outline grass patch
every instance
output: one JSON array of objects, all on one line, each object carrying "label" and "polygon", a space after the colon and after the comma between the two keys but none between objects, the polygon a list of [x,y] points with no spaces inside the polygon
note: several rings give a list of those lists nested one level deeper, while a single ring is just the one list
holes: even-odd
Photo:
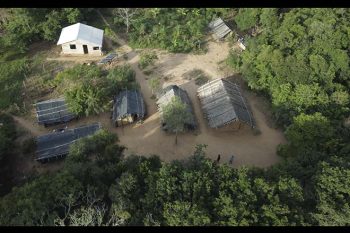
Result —
[{"label": "grass patch", "polygon": [[196,85],[200,85],[198,86],[205,84],[208,80],[209,82],[209,76],[203,71],[199,69],[194,69],[190,71],[185,73],[183,76],[186,80],[194,80]]},{"label": "grass patch", "polygon": [[153,73],[153,69],[146,69],[148,70],[144,70],[143,73],[144,74],[148,76],[152,74]]},{"label": "grass patch", "polygon": [[142,52],[140,55],[140,60],[138,65],[140,69],[144,69],[149,66],[154,64],[155,60],[158,59],[158,58],[155,52]]},{"label": "grass patch", "polygon": [[23,155],[24,154],[33,154],[35,152],[36,148],[36,143],[34,138],[32,137],[31,137],[27,139],[22,143],[22,147],[21,147]]},{"label": "grass patch", "polygon": [[147,76],[151,75],[153,72],[152,70],[147,70],[142,72],[144,73],[142,74],[145,74]]},{"label": "grass patch", "polygon": [[261,131],[259,129],[255,128],[253,128],[253,135],[255,135],[256,136],[261,134]]},{"label": "grass patch", "polygon": [[28,60],[24,58],[25,59],[19,59],[12,61],[5,62],[0,64],[0,109],[5,109],[11,105],[15,103],[20,105],[22,98],[22,93],[23,81],[25,78],[25,74],[28,70]]}]

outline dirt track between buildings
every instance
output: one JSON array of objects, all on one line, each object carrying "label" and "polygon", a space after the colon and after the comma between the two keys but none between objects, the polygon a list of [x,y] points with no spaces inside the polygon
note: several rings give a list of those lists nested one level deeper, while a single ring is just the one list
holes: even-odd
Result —
[{"label": "dirt track between buildings", "polygon": [[[126,154],[136,154],[148,156],[155,154],[165,161],[185,158],[192,154],[197,144],[207,144],[207,156],[212,159],[216,159],[217,155],[221,154],[221,163],[229,162],[231,155],[235,156],[233,167],[245,165],[251,166],[266,167],[278,162],[279,158],[276,154],[277,145],[285,141],[282,131],[273,127],[269,123],[269,113],[263,110],[264,103],[263,99],[244,89],[244,93],[253,112],[254,117],[261,134],[255,135],[249,127],[244,127],[237,131],[231,131],[215,130],[208,128],[207,123],[203,116],[199,101],[196,95],[197,87],[193,80],[188,80],[183,77],[185,73],[193,69],[203,70],[212,79],[226,77],[232,74],[218,68],[220,63],[227,57],[229,50],[228,43],[208,42],[208,53],[202,55],[186,54],[170,54],[163,51],[158,51],[158,60],[155,64],[155,72],[163,77],[168,77],[161,82],[163,87],[172,84],[176,84],[187,91],[193,104],[196,117],[199,124],[199,129],[192,133],[186,133],[179,136],[177,145],[175,145],[175,136],[167,134],[160,129],[160,119],[154,99],[151,99],[152,93],[147,81],[148,77],[138,68],[139,55],[122,40],[117,37],[117,41],[121,46],[116,50],[121,54],[125,54],[128,62],[135,71],[137,81],[140,85],[141,91],[147,107],[147,116],[142,124],[133,124],[119,128],[113,127],[110,120],[110,113],[104,113],[97,116],[85,117],[67,124],[69,128],[95,122],[101,122],[103,126],[112,132],[117,133],[121,144],[127,146]],[[46,128],[25,122],[17,117],[16,121],[36,135],[51,131],[54,127]]]}]

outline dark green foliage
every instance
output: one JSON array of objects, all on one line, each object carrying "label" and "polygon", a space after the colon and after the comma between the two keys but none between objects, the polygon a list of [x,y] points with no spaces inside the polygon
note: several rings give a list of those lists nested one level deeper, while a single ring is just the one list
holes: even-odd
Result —
[{"label": "dark green foliage", "polygon": [[[117,226],[122,225],[172,226],[187,225],[276,226],[323,225],[348,226],[350,217],[350,129],[343,126],[343,119],[349,115],[349,29],[350,16],[349,9],[332,9],[240,9],[235,19],[240,29],[247,30],[256,26],[262,28],[261,34],[247,39],[247,49],[240,54],[231,53],[227,63],[241,72],[251,88],[259,91],[270,97],[277,121],[286,128],[287,143],[280,146],[278,152],[282,157],[282,162],[269,168],[233,168],[227,165],[218,165],[206,157],[204,151],[205,145],[198,145],[194,153],[187,160],[164,163],[156,156],[146,157],[134,155],[123,157],[124,146],[115,145],[116,136],[101,129],[96,135],[81,139],[73,145],[61,171],[50,175],[42,175],[13,190],[0,200],[0,225],[99,225]],[[175,51],[185,51],[193,49],[187,42],[187,36],[196,31],[193,37],[198,40],[207,21],[213,16],[230,17],[234,10],[212,9],[145,9],[131,26],[131,40],[136,45],[166,48]],[[106,78],[98,67],[80,66],[61,73],[56,78],[56,85],[73,94],[70,99],[83,99],[91,92],[91,105],[87,106],[79,100],[76,108],[94,109],[99,107],[98,101],[135,83],[135,74],[127,67],[119,67],[111,71]],[[0,127],[0,153],[8,153],[15,135],[13,121],[8,116],[0,115],[0,120],[6,123]],[[72,10],[73,19],[78,13]],[[181,24],[182,20],[190,25]]]},{"label": "dark green foliage", "polygon": [[317,149],[325,148],[326,144],[325,143],[330,140],[333,136],[335,131],[327,118],[318,113],[311,115],[307,115],[303,113],[294,118],[293,122],[294,123],[287,128],[285,133],[287,138],[289,142],[289,146],[281,147],[282,155],[285,156],[292,155],[296,153],[302,153],[306,151],[314,151]]},{"label": "dark green foliage", "polygon": [[174,96],[168,104],[162,107],[162,112],[163,110],[162,116],[162,120],[165,124],[166,130],[168,131],[176,134],[175,140],[175,144],[177,144],[177,136],[179,132],[184,132],[186,129],[186,125],[191,119],[191,114],[188,110],[186,103],[183,103],[179,96]]},{"label": "dark green foliage", "polygon": [[5,31],[4,40],[5,44],[11,46],[16,46],[21,51],[27,50],[27,46],[31,43],[42,39],[50,41],[56,41],[62,28],[71,24],[77,23],[85,17],[88,13],[87,9],[69,8],[13,8],[9,17],[4,26]]},{"label": "dark green foliage", "polygon": [[139,64],[139,68],[144,69],[148,66],[154,64],[154,60],[158,59],[157,55],[153,52],[144,52],[146,53],[141,53],[140,58]]},{"label": "dark green foliage", "polygon": [[20,104],[22,99],[22,88],[23,84],[22,81],[24,80],[26,71],[27,71],[28,67],[27,59],[23,58],[24,59],[20,59],[12,61],[7,61],[0,64],[0,90],[1,88],[0,97],[0,109],[5,109],[14,103]]},{"label": "dark green foliage", "polygon": [[22,143],[22,151],[25,155],[26,154],[34,153],[36,149],[36,142],[34,137],[31,137],[27,139]]},{"label": "dark green foliage", "polygon": [[110,70],[108,76],[107,74],[107,79],[109,83],[109,91],[111,95],[116,95],[121,91],[126,89],[131,90],[139,87],[135,79],[135,72],[129,65],[125,65],[123,66],[119,66]]},{"label": "dark green foliage", "polygon": [[7,155],[10,153],[13,148],[15,137],[16,139],[16,130],[13,118],[11,116],[1,113],[0,114],[0,161]]},{"label": "dark green foliage", "polygon": [[14,188],[12,192],[3,198],[0,203],[0,206],[2,210],[0,214],[0,221],[1,225],[53,225],[53,221],[57,214],[57,210],[66,206],[68,197],[78,198],[79,194],[82,190],[80,182],[67,172],[61,172],[54,175],[48,175],[42,176],[19,188]]},{"label": "dark green foliage", "polygon": [[58,74],[55,79],[55,84],[59,86],[59,90],[61,89],[65,96],[67,103],[73,112],[79,115],[86,115],[97,114],[104,111],[108,109],[108,92],[107,90],[108,86],[107,81],[104,76],[101,69],[99,67],[95,66],[77,65]]},{"label": "dark green foliage", "polygon": [[[247,50],[240,56],[232,52],[229,64],[240,71],[252,89],[261,90],[270,95],[275,109],[280,122],[287,125],[296,113],[309,112],[320,112],[326,116],[330,116],[340,118],[349,112],[348,101],[348,95],[344,93],[349,91],[348,78],[350,74],[348,48],[349,35],[345,30],[349,25],[350,14],[348,9],[343,9],[340,18],[338,9],[303,9],[294,9],[278,16],[278,9],[241,9],[235,20],[251,21],[244,28],[250,27],[256,23],[262,27],[262,33],[256,37],[247,40]],[[288,114],[290,119],[286,119]]]},{"label": "dark green foliage", "polygon": [[130,45],[141,48],[159,48],[167,50],[171,52],[189,52],[193,50],[198,49],[198,45],[204,37],[206,28],[211,18],[217,11],[213,10],[208,12],[204,9],[168,8],[155,8],[153,9],[145,9],[139,12],[137,16],[134,19],[129,33]]},{"label": "dark green foliage", "polygon": [[[349,207],[345,205],[348,189],[345,181],[341,179],[347,175],[349,156],[349,130],[344,128],[341,123],[349,114],[349,76],[350,72],[349,63],[349,34],[346,30],[349,26],[350,13],[349,9],[299,9],[295,8],[287,11],[279,9],[251,9],[247,10],[241,9],[235,20],[239,27],[244,30],[255,26],[261,27],[262,31],[260,35],[247,39],[247,49],[241,54],[232,52],[228,60],[230,66],[242,73],[251,88],[266,93],[271,99],[276,120],[286,127],[286,135],[288,143],[279,147],[278,153],[286,159],[268,171],[270,179],[280,175],[287,175],[299,180],[302,186],[305,203],[303,207],[304,224],[321,225],[346,225],[349,218]],[[281,208],[273,212],[284,212]],[[342,172],[342,178],[337,177]],[[289,219],[288,224],[293,224]]]},{"label": "dark green foliage", "polygon": [[251,28],[256,25],[259,19],[260,12],[261,10],[257,8],[241,8],[238,13],[234,18],[237,25],[239,29],[243,31],[248,29]]},{"label": "dark green foliage", "polygon": [[314,220],[316,221],[315,224],[323,226],[349,226],[350,210],[350,205],[349,207],[350,199],[350,174],[349,163],[343,165],[346,166],[334,167],[327,163],[321,163],[318,171],[315,177],[316,201],[317,199],[316,211],[313,215]]},{"label": "dark green foliage", "polygon": [[109,71],[108,75],[106,76],[102,69],[94,65],[89,66],[85,65],[77,65],[58,74],[53,82],[56,87],[57,85],[57,92],[64,93],[67,102],[72,111],[79,115],[83,115],[87,116],[100,113],[110,109],[112,98],[115,95],[120,91],[126,89],[133,89],[138,87],[135,81],[135,74],[131,67],[127,65],[115,68]]}]

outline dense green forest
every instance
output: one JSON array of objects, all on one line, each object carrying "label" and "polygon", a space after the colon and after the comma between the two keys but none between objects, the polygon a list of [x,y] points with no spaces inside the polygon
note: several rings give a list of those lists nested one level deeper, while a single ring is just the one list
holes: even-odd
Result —
[{"label": "dense green forest", "polygon": [[106,111],[111,108],[111,102],[112,96],[117,94],[121,90],[126,88],[131,89],[139,87],[135,81],[135,72],[127,65],[121,66],[114,68],[108,72],[97,66],[76,65],[57,74],[52,83],[56,88],[56,92],[64,94],[66,101],[72,112],[76,113],[78,115],[83,115],[87,116],[100,113]]},{"label": "dense green forest", "polygon": [[199,49],[207,32],[207,24],[215,17],[229,14],[230,11],[224,9],[210,8],[194,9],[178,8],[174,9],[162,8],[154,8],[136,12],[134,16],[133,15],[132,25],[129,36],[129,45],[139,48],[158,48],[165,49],[171,52],[188,52]]},{"label": "dense green forest", "polygon": [[[129,33],[129,43],[135,47],[163,48],[173,52],[185,52],[194,51],[206,32],[206,25],[215,14],[232,21],[245,36],[247,50],[241,52],[232,50],[226,63],[241,74],[251,89],[265,96],[271,101],[275,120],[284,129],[288,143],[279,146],[278,153],[283,159],[280,163],[266,169],[242,167],[237,169],[217,164],[205,157],[205,145],[198,145],[186,161],[161,162],[157,155],[148,158],[138,155],[123,157],[124,148],[116,142],[118,137],[102,129],[98,134],[81,140],[73,145],[60,171],[31,178],[27,183],[14,189],[0,199],[0,225],[172,225],[228,225],[232,226],[327,225],[350,225],[350,129],[343,123],[350,113],[350,49],[350,9],[243,9],[140,9],[134,16]],[[113,86],[134,85],[134,74],[126,67],[106,74],[94,68],[81,67],[63,72],[56,77],[57,84],[65,82],[72,87],[66,98],[79,98],[78,93],[88,93],[98,101],[117,91],[107,88]],[[82,17],[84,10],[51,10],[44,14],[47,20],[35,18],[36,11],[18,10],[18,20],[4,26],[6,33],[0,48],[4,51],[17,43],[28,43],[36,38],[49,39],[53,34],[47,31],[47,24],[56,18],[52,14],[63,15],[58,23],[71,22],[73,17]],[[0,156],[6,156],[11,148],[10,139],[15,136],[11,118],[0,115]],[[0,69],[0,84],[10,89],[13,85],[10,76],[22,77],[16,69],[4,69],[3,65],[15,65],[25,70],[26,60],[19,60],[18,64],[2,63]],[[74,80],[80,80],[80,72],[93,73],[88,82],[74,85]],[[90,114],[89,106],[83,102],[76,106],[78,113]],[[38,21],[37,27],[26,28],[29,19]],[[104,92],[95,97],[94,86],[103,87]],[[106,83],[93,82],[93,77],[106,77]],[[252,36],[251,30],[258,31],[258,35]],[[97,102],[91,108],[101,105]]]},{"label": "dense green forest", "polygon": [[72,23],[79,21],[88,19],[92,9],[88,8],[58,8],[54,9],[50,8],[12,8],[8,15],[1,25],[5,32],[2,38],[5,45],[15,47],[21,51],[25,51],[30,43],[40,40],[56,41],[63,26],[66,26]]}]

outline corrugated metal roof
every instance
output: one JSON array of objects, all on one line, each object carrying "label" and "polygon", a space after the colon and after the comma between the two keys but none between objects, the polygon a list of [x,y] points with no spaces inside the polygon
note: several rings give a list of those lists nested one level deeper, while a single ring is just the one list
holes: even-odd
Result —
[{"label": "corrugated metal roof", "polygon": [[223,38],[232,31],[225,23],[221,18],[218,18],[209,23],[209,27],[216,38],[217,39],[221,39]]},{"label": "corrugated metal roof", "polygon": [[254,120],[245,100],[242,95],[240,89],[237,84],[228,81],[223,79],[216,79],[198,88],[197,92],[206,118],[207,118],[209,126],[213,128],[217,128],[225,125],[237,120],[241,121],[248,124],[252,127],[256,127],[255,126]]},{"label": "corrugated metal roof", "polygon": [[112,117],[113,121],[116,121],[117,119],[121,119],[127,116],[127,115],[136,114],[140,120],[141,119],[144,118],[145,114],[145,107],[143,98],[141,94],[138,90],[127,90],[120,92],[115,99],[113,109]]},{"label": "corrugated metal roof", "polygon": [[116,58],[115,57],[119,56],[116,54],[118,53],[113,53],[115,52],[111,53],[99,61],[97,64],[102,64],[111,63],[112,60]]},{"label": "corrugated metal roof", "polygon": [[56,45],[60,45],[69,42],[77,40],[80,40],[93,45],[96,46],[102,46],[103,38],[103,30],[90,26],[80,23],[79,23],[66,27],[62,29],[60,37]]},{"label": "corrugated metal roof", "polygon": [[65,155],[69,152],[70,145],[79,139],[93,134],[101,128],[100,123],[95,123],[93,124],[79,127],[71,129],[68,129],[63,132],[55,132],[40,136],[36,138],[37,143],[36,158],[35,160],[39,161]]},{"label": "corrugated metal roof", "polygon": [[176,85],[170,85],[163,89],[161,93],[157,102],[159,114],[162,115],[162,108],[168,104],[169,104],[173,97],[178,96],[181,100],[181,101],[187,105],[187,110],[191,113],[191,117],[188,122],[187,124],[192,126],[194,128],[198,127],[194,116],[194,112],[188,95],[186,91],[180,88]]},{"label": "corrugated metal roof", "polygon": [[53,99],[45,101],[39,102],[35,104],[36,108],[38,123],[41,124],[51,124],[58,123],[67,122],[75,118],[76,116],[74,113],[70,112],[66,103],[65,102],[64,98],[59,98],[57,99]]}]

